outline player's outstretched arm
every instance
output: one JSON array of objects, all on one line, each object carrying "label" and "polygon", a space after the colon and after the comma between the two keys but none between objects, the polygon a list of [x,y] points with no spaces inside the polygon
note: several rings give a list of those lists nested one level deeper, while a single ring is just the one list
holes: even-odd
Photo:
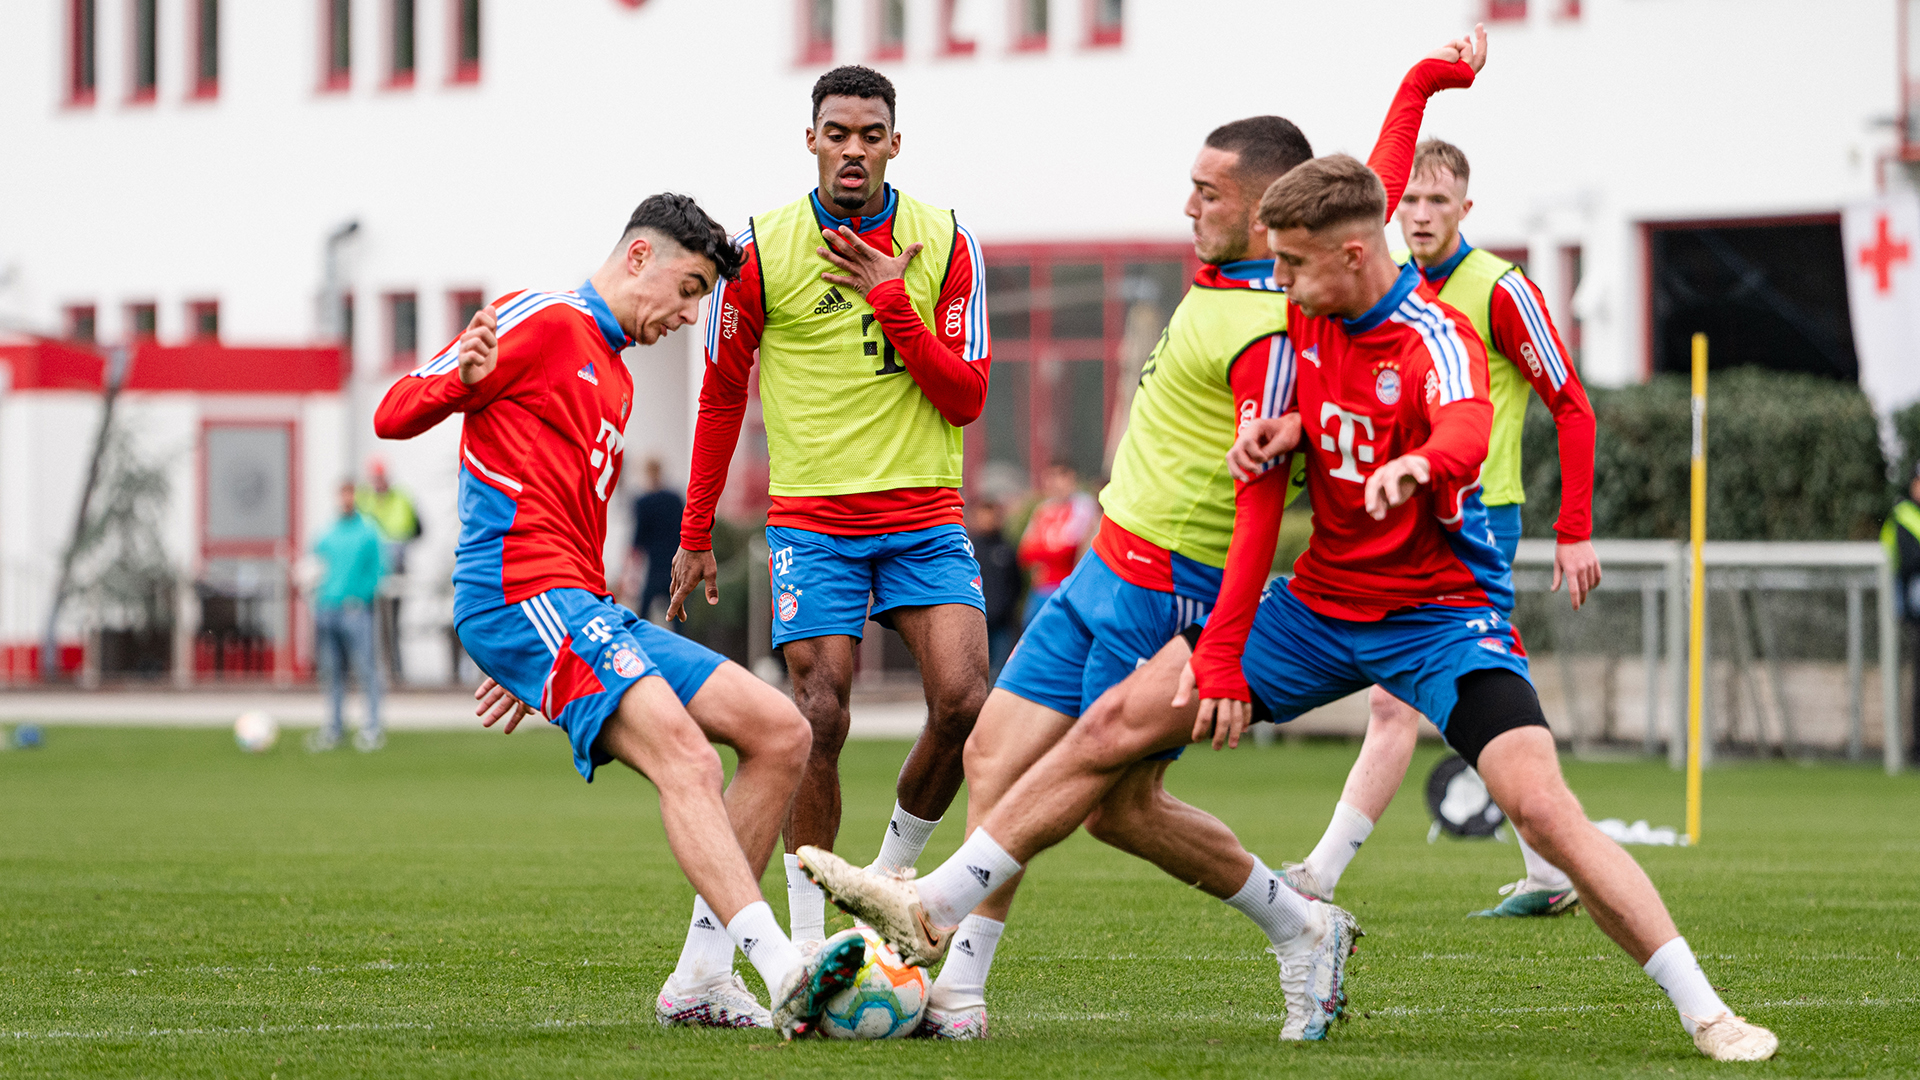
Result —
[{"label": "player's outstretched arm", "polygon": [[426,375],[448,356],[446,352],[439,354],[436,361],[397,381],[383,398],[375,413],[375,434],[384,439],[406,439],[425,432],[454,413],[482,407],[501,391],[499,378],[483,386],[479,385],[499,367],[499,345],[496,313],[490,305],[478,311],[449,351],[458,353],[454,368]]},{"label": "player's outstretched arm", "polygon": [[1397,90],[1368,161],[1387,189],[1387,216],[1390,221],[1407,184],[1427,100],[1440,90],[1470,87],[1487,60],[1485,27],[1477,25],[1472,36],[1452,40],[1409,69]]},{"label": "player's outstretched arm", "polygon": [[686,618],[684,603],[697,587],[704,585],[706,601],[710,606],[718,603],[719,595],[717,585],[717,561],[711,550],[690,550],[683,547],[676,551],[671,568],[671,590],[667,615],[669,619],[685,622]]}]

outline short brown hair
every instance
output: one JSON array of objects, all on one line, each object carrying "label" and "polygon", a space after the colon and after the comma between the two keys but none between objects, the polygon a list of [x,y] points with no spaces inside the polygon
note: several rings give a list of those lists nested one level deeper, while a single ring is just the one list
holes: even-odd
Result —
[{"label": "short brown hair", "polygon": [[1428,139],[1420,142],[1416,148],[1411,174],[1417,176],[1436,172],[1443,169],[1451,173],[1455,179],[1463,185],[1469,183],[1470,167],[1466,156],[1456,145],[1437,139]]},{"label": "short brown hair", "polygon": [[1302,228],[1315,232],[1362,219],[1384,223],[1386,212],[1386,192],[1380,180],[1368,166],[1349,155],[1337,154],[1311,159],[1272,182],[1261,199],[1258,217],[1267,228],[1279,230]]}]

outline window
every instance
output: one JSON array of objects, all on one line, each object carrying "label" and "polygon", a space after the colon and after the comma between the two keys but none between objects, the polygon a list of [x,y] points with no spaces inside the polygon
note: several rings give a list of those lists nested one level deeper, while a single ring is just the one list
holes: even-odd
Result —
[{"label": "window", "polygon": [[69,61],[68,100],[70,104],[88,105],[93,103],[97,84],[97,59],[96,0],[69,0]]},{"label": "window", "polygon": [[873,58],[877,60],[898,60],[904,56],[906,29],[905,0],[874,0],[875,40]]},{"label": "window", "polygon": [[418,340],[417,297],[415,293],[396,293],[387,295],[388,337],[388,357],[390,366],[396,369],[407,369],[415,366]]},{"label": "window", "polygon": [[415,6],[414,0],[388,0],[389,6],[387,86],[397,88],[413,86],[416,61],[415,37],[416,29]]},{"label": "window", "polygon": [[157,85],[157,0],[132,0],[133,55],[129,97],[131,101],[141,103],[154,101]]},{"label": "window", "polygon": [[1012,48],[1017,51],[1041,51],[1047,48],[1049,0],[1012,0],[1014,22],[1012,38]]},{"label": "window", "polygon": [[1088,44],[1094,46],[1119,45],[1123,40],[1123,0],[1087,0],[1088,12]]},{"label": "window", "polygon": [[97,339],[97,325],[96,308],[91,304],[67,306],[65,313],[66,335],[68,340],[78,343],[93,344]]},{"label": "window", "polygon": [[323,0],[323,35],[324,47],[322,88],[328,90],[345,90],[350,86],[351,66],[351,35],[350,0]]},{"label": "window", "polygon": [[149,302],[138,302],[127,305],[127,324],[130,338],[137,340],[152,340],[157,334],[157,306]]},{"label": "window", "polygon": [[1563,20],[1578,20],[1581,16],[1581,0],[1558,0],[1558,9],[1555,16]]},{"label": "window", "polygon": [[189,301],[187,308],[189,332],[194,341],[215,342],[219,340],[219,306],[217,300]]},{"label": "window", "polygon": [[970,56],[975,52],[976,42],[971,39],[964,39],[957,36],[954,25],[958,0],[940,0],[939,13],[939,51],[942,56]]},{"label": "window", "polygon": [[1528,8],[1527,0],[1485,0],[1484,17],[1487,22],[1514,21],[1523,21],[1527,18]]},{"label": "window", "polygon": [[480,78],[481,48],[480,0],[453,0],[455,33],[452,81],[463,83],[477,82]]},{"label": "window", "polygon": [[218,31],[219,21],[219,0],[195,0],[194,45],[194,78],[193,97],[208,98],[217,96],[219,75]]},{"label": "window", "polygon": [[482,290],[472,289],[470,290],[455,290],[449,293],[449,306],[452,328],[449,339],[453,339],[463,332],[475,313],[486,304]]},{"label": "window", "polygon": [[832,61],[834,30],[834,0],[799,0],[800,34],[799,62],[804,64],[827,63]]}]

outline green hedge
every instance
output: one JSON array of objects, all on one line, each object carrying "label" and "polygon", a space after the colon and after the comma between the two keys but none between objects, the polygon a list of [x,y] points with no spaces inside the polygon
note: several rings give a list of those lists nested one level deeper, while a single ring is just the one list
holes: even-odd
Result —
[{"label": "green hedge", "polygon": [[[1708,401],[1708,537],[1732,540],[1857,540],[1874,538],[1894,497],[1872,407],[1858,387],[1816,377],[1745,368],[1712,375]],[[1589,388],[1598,423],[1595,457],[1594,533],[1595,537],[1685,539],[1689,526],[1691,429],[1689,384],[1683,377],[1661,376],[1644,385],[1613,389]],[[1525,429],[1526,536],[1551,536],[1559,502],[1559,461],[1552,415],[1532,396]],[[1920,447],[1920,408],[1900,414],[1907,446]]]},{"label": "green hedge", "polygon": [[1915,463],[1920,460],[1920,403],[1916,403],[1893,414],[1893,427],[1903,446],[1901,458],[1893,475],[1895,483],[1903,490],[1915,475]]}]

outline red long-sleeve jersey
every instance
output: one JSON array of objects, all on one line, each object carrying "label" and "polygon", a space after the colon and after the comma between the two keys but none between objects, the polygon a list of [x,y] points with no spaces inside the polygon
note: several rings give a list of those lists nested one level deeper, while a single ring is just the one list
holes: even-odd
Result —
[{"label": "red long-sleeve jersey", "polygon": [[[909,376],[949,423],[961,427],[976,420],[984,407],[991,363],[990,339],[985,312],[985,273],[977,242],[962,225],[934,311],[942,313],[939,326],[929,329],[912,306],[903,281],[883,282],[866,297]],[[697,420],[680,544],[688,550],[710,550],[714,508],[725,485],[745,410],[749,379],[766,321],[760,261],[750,228],[735,238],[746,254],[739,278],[716,287],[706,309],[706,363]],[[772,496],[768,524],[838,535],[867,535],[963,523],[963,503],[953,488],[912,488],[827,496]],[[885,211],[870,218],[836,218],[814,200],[816,220],[825,230],[847,226],[878,250],[892,252],[895,198],[890,188]]]},{"label": "red long-sleeve jersey", "polygon": [[495,369],[471,387],[460,379],[457,341],[389,389],[376,411],[375,430],[382,439],[412,438],[458,412],[465,415],[461,439],[459,490],[460,534],[454,559],[455,621],[554,589],[576,588],[607,595],[603,557],[608,497],[617,490],[634,381],[619,353],[632,342],[590,282],[571,292],[514,291],[496,300],[498,355]]},{"label": "red long-sleeve jersey", "polygon": [[[1572,365],[1538,286],[1517,267],[1498,279],[1488,310],[1493,348],[1510,360],[1552,412],[1558,438],[1562,495],[1555,531],[1561,544],[1590,540],[1596,422],[1592,406]],[[1472,248],[1463,239],[1457,252],[1441,264],[1421,270],[1428,288],[1436,295]]]}]

